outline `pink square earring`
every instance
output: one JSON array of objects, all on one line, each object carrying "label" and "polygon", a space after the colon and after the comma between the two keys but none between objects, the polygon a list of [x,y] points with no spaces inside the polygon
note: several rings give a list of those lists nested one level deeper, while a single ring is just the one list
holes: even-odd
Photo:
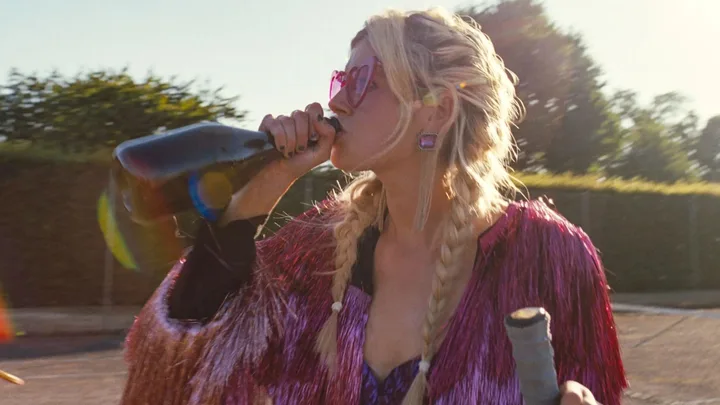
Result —
[{"label": "pink square earring", "polygon": [[423,229],[428,217],[431,200],[432,183],[435,172],[437,159],[438,140],[439,136],[438,133],[423,131],[417,135],[418,139],[418,147],[421,152],[420,180],[418,194],[419,199],[415,217],[415,227],[418,231]]},{"label": "pink square earring", "polygon": [[420,150],[426,151],[430,151],[435,150],[437,144],[438,134],[430,132],[421,132],[418,136],[418,146]]}]

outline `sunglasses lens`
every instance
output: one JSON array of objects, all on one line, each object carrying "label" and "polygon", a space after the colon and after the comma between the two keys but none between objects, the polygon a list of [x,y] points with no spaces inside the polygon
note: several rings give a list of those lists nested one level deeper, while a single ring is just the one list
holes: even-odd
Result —
[{"label": "sunglasses lens", "polygon": [[367,89],[370,75],[370,68],[368,65],[364,65],[353,71],[348,81],[348,97],[351,104],[356,108]]},{"label": "sunglasses lens", "polygon": [[332,99],[336,96],[338,92],[342,89],[344,81],[344,72],[334,71],[332,75],[329,93],[329,98]]}]

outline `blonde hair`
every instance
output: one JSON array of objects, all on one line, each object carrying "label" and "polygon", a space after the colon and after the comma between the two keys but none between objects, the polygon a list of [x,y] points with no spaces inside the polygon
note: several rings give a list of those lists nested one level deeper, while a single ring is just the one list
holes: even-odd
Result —
[{"label": "blonde hair", "polygon": [[[489,39],[472,20],[466,20],[438,7],[422,12],[405,12],[390,10],[370,18],[352,42],[352,47],[367,39],[381,61],[390,87],[400,102],[400,119],[390,140],[391,145],[396,144],[410,125],[413,102],[447,91],[454,101],[453,117],[441,132],[442,148],[431,155],[429,164],[434,168],[435,159],[444,159],[447,164],[443,179],[451,204],[450,216],[441,224],[442,242],[436,266],[432,295],[423,328],[424,345],[420,370],[404,400],[403,405],[418,405],[422,403],[427,387],[427,372],[436,350],[440,319],[446,310],[448,291],[458,273],[458,262],[473,240],[473,221],[480,216],[489,217],[503,209],[506,200],[505,191],[514,191],[515,187],[507,168],[514,151],[511,129],[512,123],[522,112],[514,90],[515,78],[505,67]],[[333,227],[336,240],[335,263],[331,290],[334,303],[331,315],[318,335],[317,350],[333,373],[337,354],[337,329],[338,315],[357,255],[357,242],[367,227],[373,225],[382,227],[385,210],[385,196],[382,183],[373,173],[367,172],[350,182],[343,191],[335,196],[340,211],[339,220]],[[428,185],[421,185],[426,194]],[[418,205],[430,204],[421,200]]]}]

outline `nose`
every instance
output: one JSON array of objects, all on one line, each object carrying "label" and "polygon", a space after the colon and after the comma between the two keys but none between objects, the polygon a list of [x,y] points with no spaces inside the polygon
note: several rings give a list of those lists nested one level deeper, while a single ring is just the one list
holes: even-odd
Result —
[{"label": "nose", "polygon": [[343,88],[330,100],[328,105],[331,111],[337,115],[351,115],[352,111],[351,106],[347,103],[346,88]]}]

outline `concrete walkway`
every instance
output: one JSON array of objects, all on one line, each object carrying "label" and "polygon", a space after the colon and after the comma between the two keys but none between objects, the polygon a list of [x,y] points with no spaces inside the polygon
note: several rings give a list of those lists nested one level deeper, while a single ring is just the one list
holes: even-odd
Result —
[{"label": "concrete walkway", "polygon": [[67,308],[50,307],[46,308],[32,308],[10,309],[10,318],[17,336],[25,336],[79,334],[91,334],[124,332],[130,328],[141,307],[113,307],[108,310],[101,307],[89,307]]},{"label": "concrete walkway", "polygon": [[681,291],[650,293],[617,293],[611,294],[611,298],[614,303],[674,308],[689,309],[705,309],[720,308],[720,290],[694,290],[690,291]]},{"label": "concrete walkway", "polygon": [[[31,335],[94,334],[105,333],[122,333],[129,329],[141,307],[114,307],[108,310],[101,307],[80,307],[78,308],[32,308],[10,309],[10,316],[15,330],[18,336]],[[710,291],[686,291],[662,293],[649,293],[645,294],[633,293],[616,293],[611,296],[613,304],[624,304],[618,306],[618,312],[635,312],[632,308],[636,306],[653,306],[670,308],[693,309],[720,308],[720,289]]]}]

